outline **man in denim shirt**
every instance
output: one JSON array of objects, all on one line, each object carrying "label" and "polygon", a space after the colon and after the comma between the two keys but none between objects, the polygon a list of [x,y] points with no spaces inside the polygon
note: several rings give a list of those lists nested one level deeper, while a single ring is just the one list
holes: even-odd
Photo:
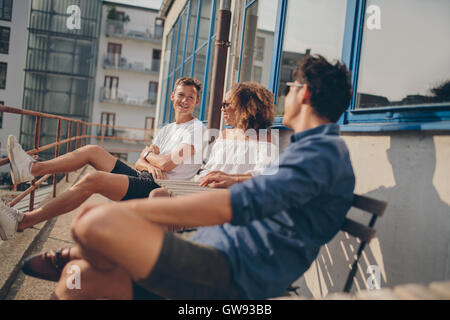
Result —
[{"label": "man in denim shirt", "polygon": [[[55,292],[55,298],[65,299],[118,298],[133,299],[133,289],[142,288],[159,296],[172,299],[263,299],[283,295],[287,287],[307,270],[318,254],[320,247],[332,239],[341,227],[352,202],[355,179],[347,148],[344,142],[339,136],[339,127],[335,123],[348,105],[351,97],[351,86],[346,68],[337,62],[333,65],[320,56],[306,56],[298,65],[294,73],[295,82],[288,83],[283,123],[294,130],[289,147],[280,157],[278,168],[268,168],[273,174],[264,174],[226,189],[170,199],[134,200],[85,208],[73,222],[73,236],[78,248],[66,266]],[[160,225],[200,226],[192,239],[186,240],[174,234],[164,233]],[[81,270],[82,290],[67,290],[66,281],[74,264]]]}]

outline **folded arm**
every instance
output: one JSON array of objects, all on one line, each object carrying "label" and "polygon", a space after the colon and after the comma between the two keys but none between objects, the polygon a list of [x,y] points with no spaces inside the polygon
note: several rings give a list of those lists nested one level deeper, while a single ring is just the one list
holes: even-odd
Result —
[{"label": "folded arm", "polygon": [[157,168],[166,172],[171,171],[192,155],[194,154],[194,146],[186,144],[181,144],[176,148],[169,154],[159,155],[161,154],[149,153],[144,159],[153,166]]}]

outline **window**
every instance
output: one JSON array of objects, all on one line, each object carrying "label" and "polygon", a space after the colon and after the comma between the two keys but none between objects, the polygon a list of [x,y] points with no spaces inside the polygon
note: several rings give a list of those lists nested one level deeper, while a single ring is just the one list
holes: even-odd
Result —
[{"label": "window", "polygon": [[158,82],[152,81],[150,81],[149,86],[149,90],[148,99],[151,105],[152,104],[156,104],[156,101],[158,89]]},{"label": "window", "polygon": [[121,63],[121,52],[122,46],[121,44],[113,43],[108,43],[107,50],[107,57],[106,64],[110,66],[118,67]]},{"label": "window", "polygon": [[119,78],[117,77],[109,76],[105,76],[104,87],[104,94],[103,98],[106,99],[110,100],[114,100],[118,98],[118,86]]},{"label": "window", "polygon": [[[450,102],[450,44],[448,40],[450,36],[450,1],[410,1],[406,0],[394,1],[367,1],[366,7],[375,4],[380,8],[382,24],[380,29],[369,29],[371,23],[369,19],[371,15],[366,13],[362,40],[355,106],[355,110],[367,108],[377,108],[389,106],[404,107],[410,105],[426,105]],[[419,15],[421,23],[416,23]],[[390,57],[381,61],[380,57]]]},{"label": "window", "polygon": [[[320,54],[331,61],[335,59],[341,60],[345,27],[346,9],[347,0],[312,1],[306,0],[288,0],[285,19],[285,28],[283,36],[282,50],[278,64],[278,77],[276,87],[276,92],[277,116],[282,116],[284,113],[284,97],[285,83],[292,80],[292,72],[297,62],[306,55],[313,54]],[[298,12],[307,12],[308,14],[299,17]]]},{"label": "window", "polygon": [[155,17],[155,38],[160,39],[162,38],[163,34],[164,24],[164,20],[161,18],[157,17],[156,19]]},{"label": "window", "polygon": [[13,0],[0,0],[0,20],[4,20],[11,21],[12,11]]},{"label": "window", "polygon": [[146,144],[150,144],[149,143],[153,138],[153,133],[155,117],[146,117],[145,120],[145,135],[144,139],[146,142]]},{"label": "window", "polygon": [[7,54],[8,54],[9,48],[10,32],[10,28],[6,27],[0,27],[0,53]]},{"label": "window", "polygon": [[6,83],[7,67],[7,63],[4,63],[0,62],[0,89],[5,89],[6,87]]},{"label": "window", "polygon": [[[3,118],[3,112],[0,112],[0,129],[2,128]],[[0,105],[4,105],[4,101],[0,101]]]},{"label": "window", "polygon": [[[250,81],[256,81],[269,88],[271,65],[271,56],[264,54],[264,49],[267,45],[271,53],[274,45],[274,38],[276,26],[276,18],[278,1],[264,0],[258,0],[246,6],[245,13],[245,24],[243,28],[241,56],[238,79],[239,82]],[[259,78],[259,80],[255,76]]]},{"label": "window", "polygon": [[[448,130],[450,126],[450,76],[448,72],[450,68],[450,45],[447,39],[450,38],[450,1],[441,0],[424,2],[417,0],[401,0],[393,2],[384,0],[365,0],[361,6],[354,5],[352,9],[354,13],[353,17],[362,22],[347,27],[346,33],[353,33],[353,37],[349,36],[344,45],[343,58],[353,71],[353,89],[354,95],[349,109],[341,119],[341,130],[346,131],[422,130]],[[421,16],[421,23],[417,25],[416,17]]]},{"label": "window", "polygon": [[159,72],[160,68],[161,56],[161,50],[155,49],[153,49],[152,60],[151,70],[157,72]]},{"label": "window", "polygon": [[[101,114],[101,124],[104,124],[114,126],[115,124],[115,118],[116,114],[115,113],[103,112]],[[105,127],[104,131],[104,135],[107,136],[114,136],[115,132],[115,129],[112,127]],[[101,130],[99,135],[100,136],[101,134]]]},{"label": "window", "polygon": [[260,83],[261,83],[262,79],[262,67],[258,66],[254,66],[253,69],[253,81]]},{"label": "window", "polygon": [[194,110],[194,116],[204,121],[208,115],[208,105],[210,92],[210,88],[208,82],[210,78],[212,69],[212,58],[214,53],[215,41],[216,16],[219,0],[189,0],[171,29],[168,33],[165,43],[163,79],[163,87],[161,99],[160,118],[163,124],[171,122],[174,116],[170,99],[174,84],[177,78],[184,76],[188,76],[195,77],[203,83],[203,89],[201,95],[200,106]]},{"label": "window", "polygon": [[255,56],[255,60],[262,61],[263,61],[264,57],[265,39],[264,37],[256,37],[256,47]]}]

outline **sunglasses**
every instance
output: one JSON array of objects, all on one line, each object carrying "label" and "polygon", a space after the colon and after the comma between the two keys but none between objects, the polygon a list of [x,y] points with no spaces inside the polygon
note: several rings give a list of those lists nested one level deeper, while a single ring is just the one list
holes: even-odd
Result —
[{"label": "sunglasses", "polygon": [[221,110],[222,108],[225,109],[229,108],[231,104],[224,101],[223,101],[220,106]]},{"label": "sunglasses", "polygon": [[287,82],[285,85],[285,90],[284,95],[286,96],[289,92],[290,91],[290,87],[296,87],[301,88],[305,85],[303,84],[301,84],[293,82]]}]

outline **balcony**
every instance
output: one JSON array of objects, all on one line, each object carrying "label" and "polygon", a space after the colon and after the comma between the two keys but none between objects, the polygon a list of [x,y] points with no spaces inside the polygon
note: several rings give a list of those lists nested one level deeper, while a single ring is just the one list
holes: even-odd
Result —
[{"label": "balcony", "polygon": [[159,74],[160,64],[160,60],[154,59],[151,63],[147,63],[139,61],[134,61],[123,56],[119,56],[118,54],[108,54],[103,56],[103,68],[107,69],[122,70],[141,73],[145,73],[150,74],[155,73]]},{"label": "balcony", "polygon": [[99,101],[102,102],[118,104],[123,105],[127,105],[147,107],[156,107],[156,99],[147,96],[147,97],[142,96],[140,97],[135,96],[131,96],[125,91],[115,88],[107,88],[101,87],[100,92]]},{"label": "balcony", "polygon": [[109,36],[123,38],[128,38],[136,40],[147,41],[158,43],[162,43],[162,32],[157,30],[152,30],[147,27],[143,25],[131,24],[129,22],[125,22],[114,20],[109,20],[109,18],[106,22],[105,36]]},{"label": "balcony", "polygon": [[[119,127],[109,126],[105,126],[103,130],[104,130],[103,136],[105,140],[112,141],[119,141],[130,144],[142,144],[142,140],[148,143],[153,139],[154,129],[138,130],[132,128],[117,126]],[[98,127],[97,132],[97,139],[101,141],[102,135],[102,129]]]}]

